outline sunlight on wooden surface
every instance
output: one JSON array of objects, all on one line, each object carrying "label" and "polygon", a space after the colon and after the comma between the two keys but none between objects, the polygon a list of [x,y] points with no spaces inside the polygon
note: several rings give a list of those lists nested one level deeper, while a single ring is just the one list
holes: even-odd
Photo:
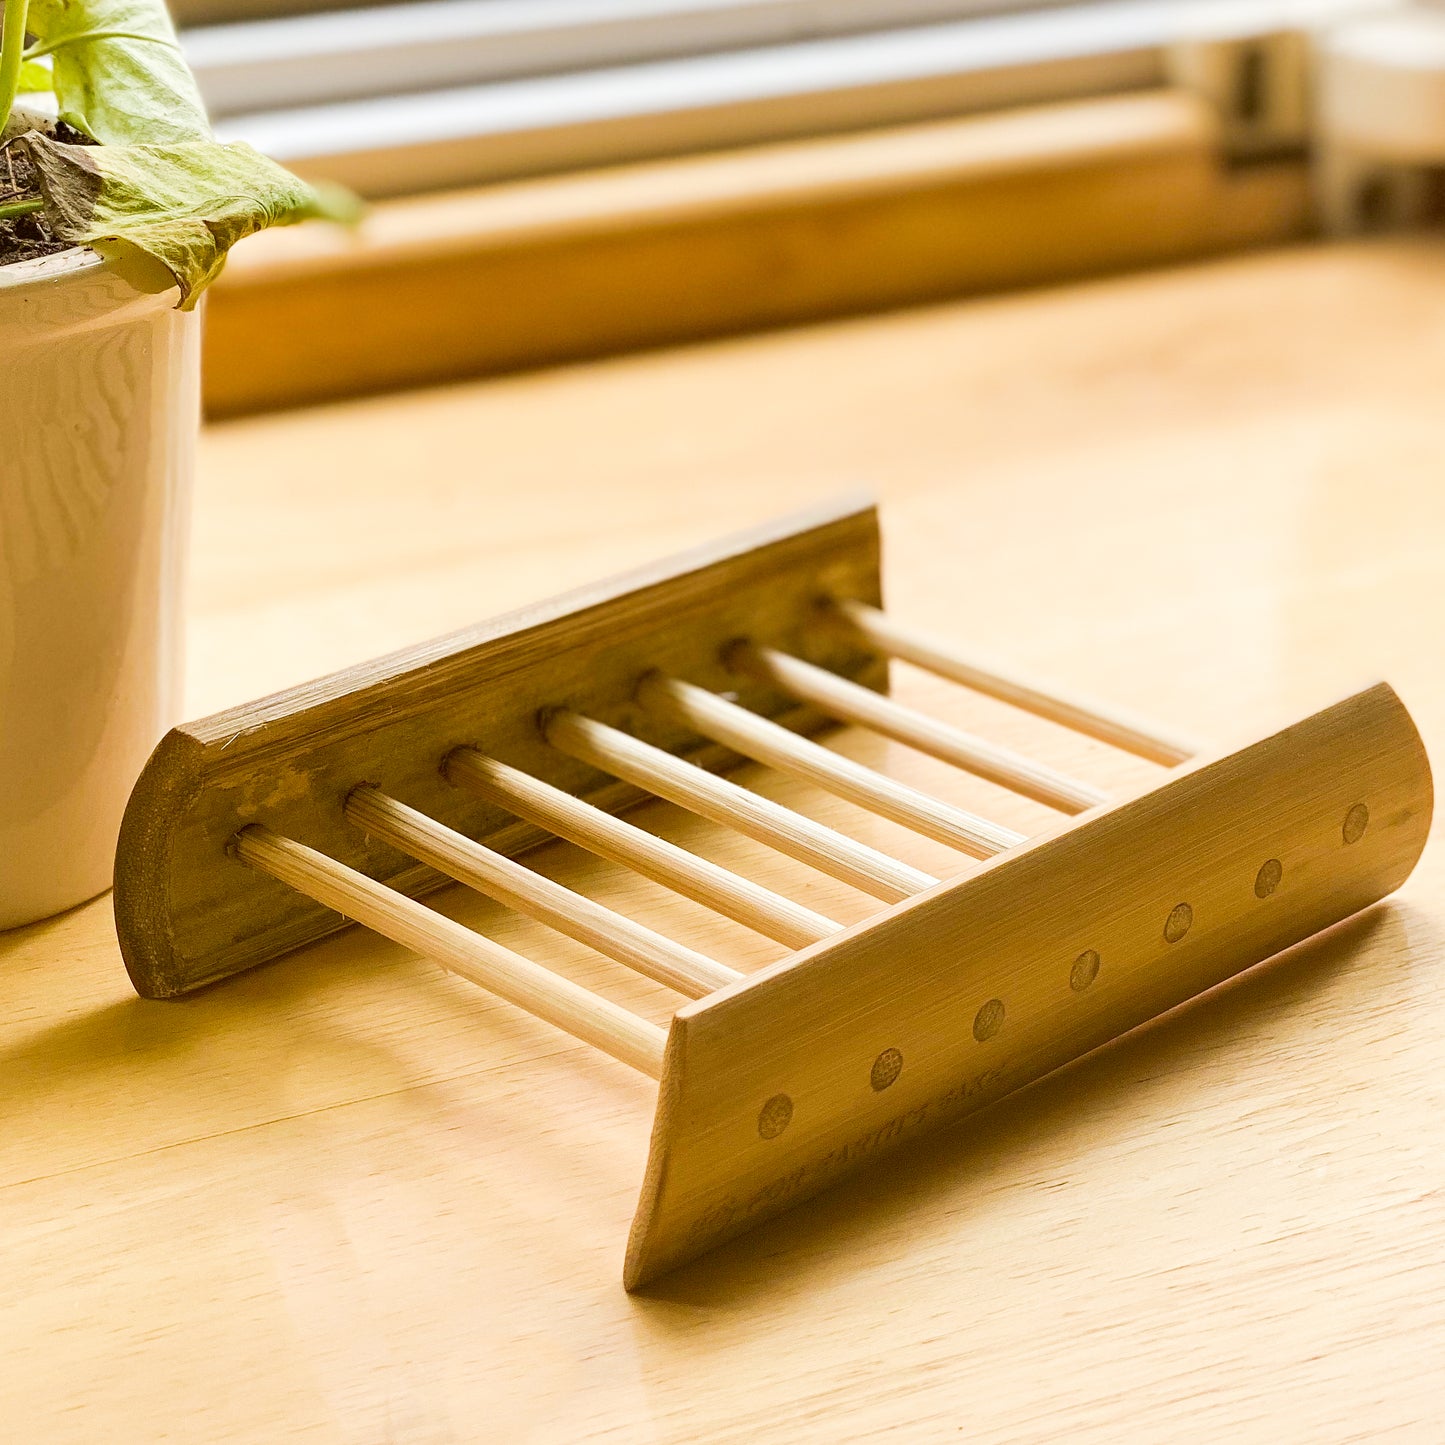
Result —
[{"label": "sunlight on wooden surface", "polygon": [[[619,1442],[956,1440],[1316,1440],[1445,1430],[1437,1377],[1445,1330],[1439,1161],[1445,1148],[1445,1015],[1439,1006],[1445,874],[1437,843],[1397,898],[956,1129],[946,1131],[631,1299],[617,1283],[653,1114],[650,1081],[392,947],[354,932],[175,1004],[136,1000],[119,963],[107,899],[0,939],[6,1127],[0,1142],[0,1218],[7,1264],[0,1413],[14,1439]],[[1445,550],[1445,248],[1422,240],[1295,251],[217,426],[203,440],[192,594],[190,711],[209,711],[693,544],[862,482],[881,495],[891,613],[1221,744],[1387,676],[1445,759],[1445,684],[1438,666]],[[902,666],[897,695],[1106,790],[1150,776],[1151,766]],[[782,947],[578,850],[558,845],[529,862],[733,967],[756,968]],[[456,893],[445,909],[658,1022],[674,1004],[662,988],[496,905]],[[658,804],[647,825],[833,918],[851,922],[871,906],[851,889]],[[1049,810],[870,735],[847,733],[840,750],[1009,827],[1037,831]],[[951,852],[793,779],[755,774],[760,790],[926,870]]]}]

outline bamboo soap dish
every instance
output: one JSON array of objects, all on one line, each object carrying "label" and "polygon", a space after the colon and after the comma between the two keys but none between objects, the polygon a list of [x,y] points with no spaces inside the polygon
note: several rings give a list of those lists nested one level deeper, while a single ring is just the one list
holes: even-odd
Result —
[{"label": "bamboo soap dish", "polygon": [[[1227,753],[982,662],[894,621],[882,610],[876,510],[858,503],[811,514],[173,730],[151,757],[126,811],[116,862],[115,914],[124,961],[141,995],[168,999],[280,956],[355,920],[661,1081],[649,1161],[626,1256],[624,1283],[634,1288],[809,1196],[904,1141],[988,1103],[1385,896],[1405,880],[1425,844],[1433,802],[1429,767],[1417,730],[1395,693],[1383,683]],[[908,662],[1161,765],[1151,785],[1117,798],[889,699],[888,658]],[[554,835],[628,867],[784,945],[786,957],[749,975],[531,871],[514,856]],[[415,901],[455,879],[663,983],[684,997],[666,1030]],[[625,821],[618,813],[647,796],[664,797],[861,890],[879,905],[861,924],[841,924]],[[1061,822],[1029,838],[842,757],[813,736],[840,721],[872,729],[1055,808]],[[741,757],[797,775],[955,850],[959,868],[941,879],[768,800],[722,776]]]}]

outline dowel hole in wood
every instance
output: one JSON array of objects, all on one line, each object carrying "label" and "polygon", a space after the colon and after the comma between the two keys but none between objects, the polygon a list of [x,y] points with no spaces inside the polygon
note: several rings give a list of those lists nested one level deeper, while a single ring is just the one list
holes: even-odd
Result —
[{"label": "dowel hole in wood", "polygon": [[1357,803],[1348,810],[1343,823],[1342,834],[1345,845],[1351,845],[1359,841],[1366,831],[1369,821],[1369,809],[1364,803]]},{"label": "dowel hole in wood", "polygon": [[1164,940],[1172,944],[1182,940],[1189,931],[1193,920],[1192,907],[1186,902],[1181,902],[1172,909],[1166,920],[1164,928]]},{"label": "dowel hole in wood", "polygon": [[761,1109],[758,1119],[758,1135],[765,1140],[772,1140],[781,1135],[787,1128],[793,1116],[793,1102],[787,1094],[777,1094],[768,1099]]},{"label": "dowel hole in wood", "polygon": [[749,638],[739,635],[723,643],[718,652],[719,659],[730,672],[738,672],[741,668],[741,664],[752,646]]},{"label": "dowel hole in wood", "polygon": [[994,1037],[1002,1026],[1005,1016],[1005,1006],[1000,999],[994,998],[984,1003],[979,1009],[973,1022],[973,1034],[977,1042],[982,1043]]},{"label": "dowel hole in wood", "polygon": [[903,1065],[903,1056],[899,1049],[891,1047],[882,1051],[874,1061],[870,1074],[871,1087],[876,1092],[882,1092],[891,1086],[897,1079],[901,1073]]},{"label": "dowel hole in wood", "polygon": [[1101,965],[1101,958],[1097,951],[1090,949],[1079,954],[1071,968],[1069,981],[1071,990],[1077,993],[1085,992],[1096,981]]},{"label": "dowel hole in wood", "polygon": [[1273,894],[1281,882],[1283,870],[1281,862],[1277,859],[1272,858],[1265,861],[1258,870],[1254,885],[1254,892],[1257,898],[1264,899]]}]

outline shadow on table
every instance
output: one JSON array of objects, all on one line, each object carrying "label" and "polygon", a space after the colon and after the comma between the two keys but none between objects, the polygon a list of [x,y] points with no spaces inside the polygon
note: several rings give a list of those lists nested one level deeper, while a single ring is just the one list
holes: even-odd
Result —
[{"label": "shadow on table", "polygon": [[[333,936],[296,955],[164,1003],[134,996],[110,933],[97,931],[91,910],[109,906],[105,900],[0,938],[0,1188],[385,1098],[437,1152],[451,1148],[449,1129],[511,1139],[512,1186],[521,1194],[561,1189],[575,1158],[565,1147],[551,1148],[515,1119],[525,1087],[553,1085],[592,1101],[599,1116],[648,1109],[649,1082],[404,951],[355,929]],[[600,1152],[599,1168],[629,1179],[637,1167],[632,1148]],[[616,1201],[603,1189],[595,1202],[603,1218]],[[348,1133],[340,1122],[328,1142],[339,1150]],[[267,1141],[253,1131],[249,1148],[263,1151]]]},{"label": "shadow on table", "polygon": [[1375,964],[1407,976],[1431,920],[1401,903],[1384,903],[1258,965],[962,1121],[897,1149],[877,1164],[634,1294],[641,1317],[665,1335],[677,1307],[733,1307],[795,1294],[839,1273],[839,1256],[873,1257],[882,1241],[941,1203],[983,1193],[1018,1154],[1064,1134],[1092,1111],[1156,1078],[1193,1069],[1232,1046],[1235,1037],[1271,1015],[1298,1016],[1322,996],[1329,998],[1333,1020],[1339,1017],[1340,1000],[1330,995],[1357,969],[1377,999],[1383,988]]}]

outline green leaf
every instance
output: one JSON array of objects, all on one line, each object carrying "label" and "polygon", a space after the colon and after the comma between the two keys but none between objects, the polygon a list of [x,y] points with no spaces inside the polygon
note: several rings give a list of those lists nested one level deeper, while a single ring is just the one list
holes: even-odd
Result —
[{"label": "green leaf", "polygon": [[188,310],[220,270],[230,245],[257,230],[314,216],[350,220],[338,205],[244,143],[224,145],[208,140],[161,145],[97,146],[63,144],[36,132],[17,139],[32,161],[51,227],[60,238],[79,245],[117,239],[152,256],[171,272],[181,289],[182,307]]},{"label": "green leaf", "polygon": [[33,61],[24,61],[20,69],[18,90],[23,93],[51,92],[53,81],[50,69]]},{"label": "green leaf", "polygon": [[161,0],[31,0],[27,25],[39,44],[33,48],[51,55],[59,110],[74,125],[104,145],[169,144],[211,139],[211,131],[198,90],[178,46],[170,18]]}]

